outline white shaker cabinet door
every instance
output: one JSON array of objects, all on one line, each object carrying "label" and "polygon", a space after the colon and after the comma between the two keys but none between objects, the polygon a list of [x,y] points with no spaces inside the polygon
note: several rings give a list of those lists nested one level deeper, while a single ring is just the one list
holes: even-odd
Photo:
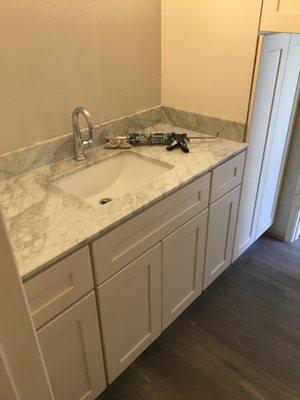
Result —
[{"label": "white shaker cabinet door", "polygon": [[207,288],[231,263],[236,224],[240,193],[240,186],[239,186],[210,206],[207,239],[206,257],[205,261],[204,280],[203,289]]},{"label": "white shaker cabinet door", "polygon": [[98,295],[104,351],[108,380],[109,384],[142,353],[161,333],[161,243],[142,255],[103,284],[98,289]]},{"label": "white shaker cabinet door", "polygon": [[297,94],[300,78],[300,35],[292,35],[281,92],[276,121],[274,128],[269,130],[265,149],[258,194],[257,197],[257,206],[254,221],[256,225],[256,238],[260,237],[264,232],[270,228],[274,221],[276,214],[278,201],[285,164],[285,160],[292,131],[294,113],[298,105],[297,98]]},{"label": "white shaker cabinet door", "polygon": [[285,34],[271,35],[264,38],[256,91],[250,129],[249,145],[247,153],[240,204],[237,227],[233,258],[234,260],[240,256],[256,239],[256,223],[254,220],[255,211],[257,207],[257,196],[265,150],[268,136],[275,129],[276,117],[278,110],[288,53],[291,35]]},{"label": "white shaker cabinet door", "polygon": [[205,211],[191,220],[178,229],[162,241],[163,260],[162,265],[162,328],[164,329],[199,296],[202,290],[202,284],[204,264],[205,248],[208,212]]},{"label": "white shaker cabinet door", "polygon": [[105,389],[106,385],[98,319],[94,291],[38,331],[38,337],[53,391],[55,400],[93,400]]}]

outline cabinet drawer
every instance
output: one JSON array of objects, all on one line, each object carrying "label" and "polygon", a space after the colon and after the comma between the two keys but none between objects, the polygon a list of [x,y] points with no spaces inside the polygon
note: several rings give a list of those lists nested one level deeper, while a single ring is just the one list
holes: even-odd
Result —
[{"label": "cabinet drawer", "polygon": [[245,151],[237,156],[230,160],[213,170],[212,177],[211,200],[211,204],[217,200],[240,184],[241,184],[243,175],[246,153]]},{"label": "cabinet drawer", "polygon": [[91,247],[97,284],[101,284],[108,279],[133,260],[156,244],[162,239],[182,225],[187,221],[205,209],[208,205],[210,174],[206,174],[198,179],[145,211],[94,242]]},{"label": "cabinet drawer", "polygon": [[44,324],[93,288],[93,280],[89,249],[87,246],[69,256],[25,283],[25,289],[31,310],[36,329]]}]

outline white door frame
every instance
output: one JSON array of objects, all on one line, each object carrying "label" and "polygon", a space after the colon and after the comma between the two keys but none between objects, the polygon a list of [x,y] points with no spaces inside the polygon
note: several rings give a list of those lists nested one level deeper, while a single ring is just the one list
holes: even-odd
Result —
[{"label": "white door frame", "polygon": [[296,192],[293,201],[291,210],[287,229],[285,239],[285,241],[289,242],[293,242],[299,238],[300,232],[300,178],[299,176]]}]

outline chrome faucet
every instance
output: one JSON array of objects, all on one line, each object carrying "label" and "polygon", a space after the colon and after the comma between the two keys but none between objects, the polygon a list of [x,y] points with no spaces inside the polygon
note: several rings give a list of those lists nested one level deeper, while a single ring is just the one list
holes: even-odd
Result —
[{"label": "chrome faucet", "polygon": [[[78,107],[74,109],[72,116],[73,127],[74,141],[74,159],[80,161],[85,160],[86,156],[84,150],[84,149],[92,146],[94,137],[94,125],[90,114],[84,107]],[[81,113],[86,119],[88,125],[89,135],[89,139],[84,141],[83,141],[79,123],[79,116]]]}]

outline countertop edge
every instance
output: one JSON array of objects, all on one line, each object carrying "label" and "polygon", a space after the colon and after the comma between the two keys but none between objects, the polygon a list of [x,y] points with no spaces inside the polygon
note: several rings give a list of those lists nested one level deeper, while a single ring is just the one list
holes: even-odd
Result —
[{"label": "countertop edge", "polygon": [[36,267],[32,268],[31,271],[24,273],[19,269],[21,278],[24,283],[38,275],[42,272],[50,268],[55,264],[85,246],[105,235],[122,224],[133,218],[164,199],[204,175],[241,153],[247,150],[248,146],[248,143],[243,143],[244,146],[207,168],[195,175],[182,182],[175,187],[136,209],[132,212],[93,234],[79,241],[68,249],[61,252],[61,253]]}]

